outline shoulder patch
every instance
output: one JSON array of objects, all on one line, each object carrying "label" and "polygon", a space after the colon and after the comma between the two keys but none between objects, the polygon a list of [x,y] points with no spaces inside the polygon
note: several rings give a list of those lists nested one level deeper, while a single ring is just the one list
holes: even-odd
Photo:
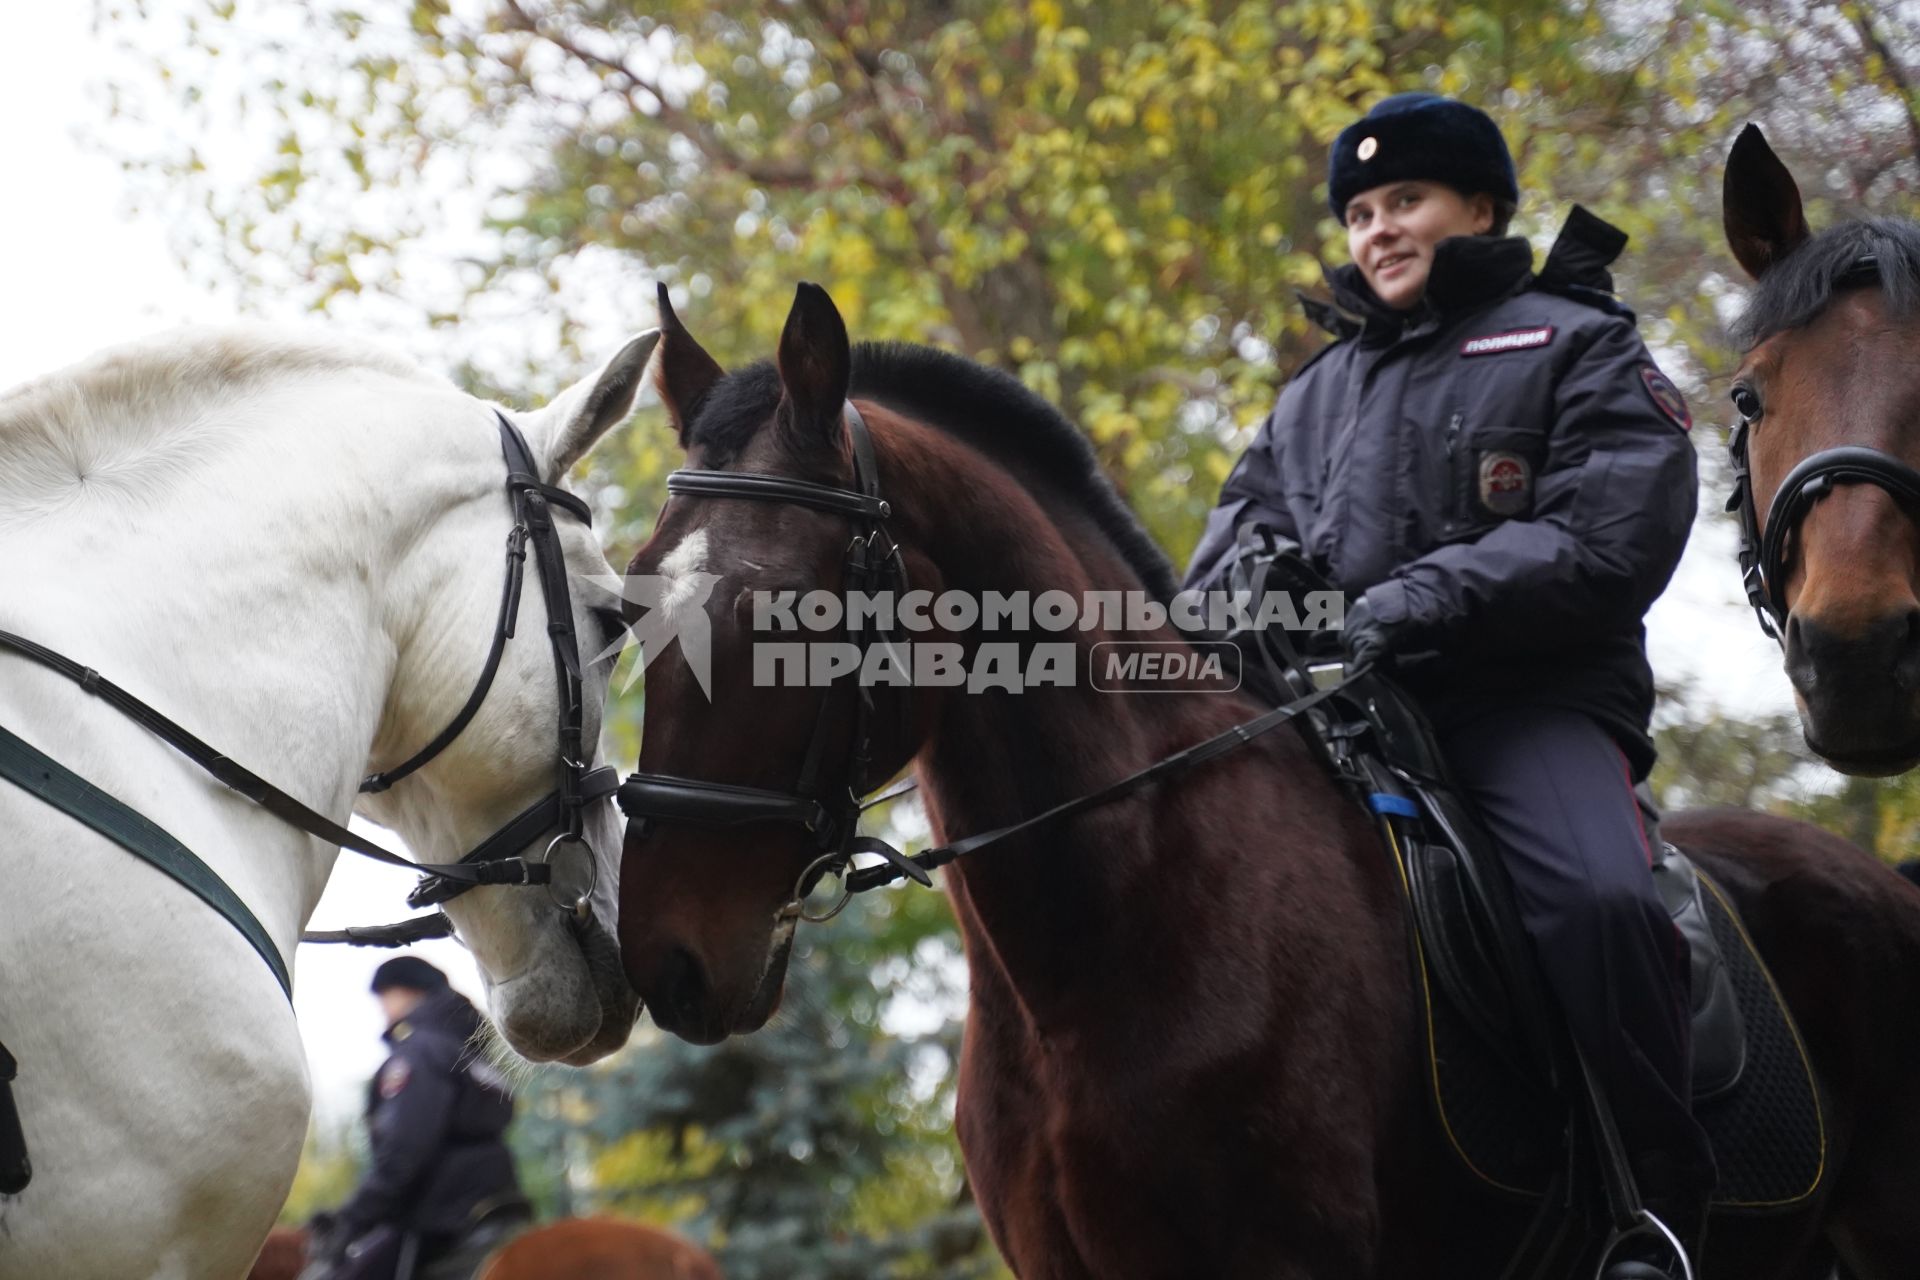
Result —
[{"label": "shoulder patch", "polygon": [[1469,339],[1461,346],[1460,355],[1464,357],[1483,356],[1546,346],[1550,344],[1556,332],[1555,328],[1549,325],[1511,331]]},{"label": "shoulder patch", "polygon": [[384,1100],[390,1100],[402,1092],[411,1078],[412,1070],[406,1059],[395,1057],[382,1068],[378,1080],[378,1089],[380,1097]]},{"label": "shoulder patch", "polygon": [[1661,413],[1684,431],[1689,431],[1694,422],[1684,398],[1675,385],[1656,367],[1650,363],[1640,365],[1639,376],[1648,394]]},{"label": "shoulder patch", "polygon": [[1516,452],[1504,450],[1492,450],[1480,454],[1478,466],[1478,495],[1481,506],[1491,513],[1503,517],[1512,517],[1523,513],[1531,506],[1533,491],[1532,468],[1524,456]]}]

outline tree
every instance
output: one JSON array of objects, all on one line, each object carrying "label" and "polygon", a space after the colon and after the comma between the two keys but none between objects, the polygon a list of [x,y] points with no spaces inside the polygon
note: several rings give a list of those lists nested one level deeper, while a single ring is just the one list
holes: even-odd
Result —
[{"label": "tree", "polygon": [[[809,0],[795,4],[513,1],[325,6],[282,38],[264,28],[276,5],[219,3],[189,25],[195,52],[176,59],[172,96],[202,127],[175,136],[204,139],[232,114],[273,121],[276,141],[251,185],[191,140],[149,164],[205,208],[189,222],[241,278],[322,304],[365,293],[404,296],[441,319],[459,308],[439,271],[417,283],[420,239],[449,216],[446,188],[485,193],[487,231],[461,259],[473,290],[574,281],[585,271],[664,277],[695,299],[687,317],[724,362],[769,352],[795,278],[824,278],[858,336],[936,341],[1014,371],[1080,420],[1150,529],[1182,554],[1245,432],[1269,406],[1276,376],[1316,346],[1292,294],[1317,282],[1339,230],[1323,207],[1325,144],[1382,93],[1415,86],[1474,92],[1507,120],[1532,174],[1562,165],[1533,120],[1560,126],[1567,94],[1606,102],[1577,140],[1580,158],[1604,152],[1619,115],[1657,97],[1644,30],[1623,31],[1596,9],[1544,0],[1458,6],[1408,0],[1387,16],[1370,3],[1046,0],[1018,7],[975,0]],[[657,490],[658,474],[633,475],[627,490],[644,508]],[[331,65],[292,71],[293,46]],[[223,76],[239,52],[260,72]],[[356,200],[380,216],[350,216]]]}]

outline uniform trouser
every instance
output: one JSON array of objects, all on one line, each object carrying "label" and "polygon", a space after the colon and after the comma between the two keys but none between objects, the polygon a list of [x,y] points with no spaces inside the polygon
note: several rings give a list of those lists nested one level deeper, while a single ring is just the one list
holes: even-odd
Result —
[{"label": "uniform trouser", "polygon": [[1574,710],[1509,706],[1438,728],[1450,765],[1504,854],[1523,924],[1533,940],[1546,981],[1565,1011],[1572,1036],[1599,1076],[1645,1197],[1651,1202],[1686,1204],[1703,1198],[1714,1184],[1712,1150],[1690,1107],[1689,950],[1657,895],[1651,872],[1652,855],[1626,758],[1600,723]]}]

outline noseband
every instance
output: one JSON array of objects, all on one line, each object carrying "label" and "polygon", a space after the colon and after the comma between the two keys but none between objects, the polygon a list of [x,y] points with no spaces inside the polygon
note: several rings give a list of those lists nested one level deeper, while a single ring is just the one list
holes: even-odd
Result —
[{"label": "noseband", "polygon": [[[824,876],[843,872],[857,852],[876,853],[924,885],[932,882],[927,873],[884,842],[858,835],[860,813],[880,801],[862,802],[871,785],[875,709],[872,689],[856,677],[854,725],[848,750],[831,780],[825,777],[832,690],[824,693],[794,790],[781,791],[635,771],[617,790],[617,803],[645,836],[660,823],[725,828],[767,823],[801,827],[811,835],[815,854],[795,890],[796,903]],[[885,527],[893,508],[880,496],[877,464],[870,432],[860,412],[849,401],[842,409],[852,446],[855,489],[843,489],[766,473],[677,470],[666,479],[671,496],[750,500],[798,505],[848,518],[855,531],[844,556],[843,602],[884,589],[903,592],[908,582],[899,547]],[[863,653],[892,639],[871,621],[871,610],[844,609],[848,639]],[[911,707],[902,700],[902,726]]]},{"label": "noseband", "polygon": [[[1741,532],[1739,558],[1746,594],[1763,633],[1780,641],[1789,616],[1784,596],[1791,538],[1814,505],[1840,484],[1875,484],[1906,507],[1920,507],[1920,470],[1886,452],[1863,445],[1844,445],[1816,452],[1793,466],[1770,502],[1763,531],[1758,519],[1749,462],[1749,421],[1744,419],[1734,427],[1728,445],[1735,482],[1725,510],[1738,514]],[[1879,280],[1878,260],[1866,254],[1852,263],[1837,279],[1835,289],[1868,285]]]}]

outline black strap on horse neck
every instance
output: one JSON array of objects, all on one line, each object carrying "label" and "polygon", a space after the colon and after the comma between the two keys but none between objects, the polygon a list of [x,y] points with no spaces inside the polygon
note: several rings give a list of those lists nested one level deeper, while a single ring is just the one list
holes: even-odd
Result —
[{"label": "black strap on horse neck", "polygon": [[167,831],[4,728],[0,726],[0,775],[75,819],[162,871],[225,917],[259,953],[290,1000],[291,978],[286,962],[262,924],[233,890],[202,860]]},{"label": "black strap on horse neck", "polygon": [[0,647],[8,648],[64,676],[167,743],[228,788],[292,826],[333,844],[395,867],[436,872],[446,869],[477,884],[514,883],[545,883],[539,867],[505,868],[494,865],[485,869],[418,864],[388,850],[314,810],[204,742],[182,726],[99,673],[41,645],[10,632],[0,631]]}]

